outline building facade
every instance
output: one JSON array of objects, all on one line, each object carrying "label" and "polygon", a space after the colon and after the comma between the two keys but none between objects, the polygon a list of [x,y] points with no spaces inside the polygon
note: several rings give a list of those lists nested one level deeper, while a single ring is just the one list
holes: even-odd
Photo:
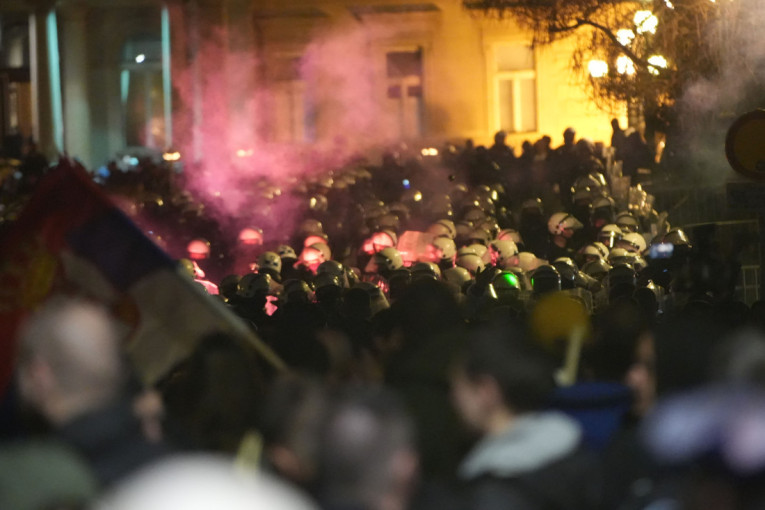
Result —
[{"label": "building facade", "polygon": [[250,138],[273,144],[309,145],[342,139],[351,144],[374,137],[385,143],[404,141],[425,144],[474,140],[476,144],[490,144],[494,132],[503,129],[514,146],[547,134],[558,144],[565,127],[574,126],[579,134],[597,140],[610,139],[610,119],[626,112],[601,112],[586,97],[581,77],[573,76],[568,65],[572,47],[564,41],[548,48],[532,48],[529,35],[507,20],[492,20],[464,8],[459,0],[147,0],[5,0],[0,7],[0,85],[3,140],[7,146],[18,136],[33,137],[50,157],[63,151],[94,168],[119,154],[146,148],[162,151],[173,146],[200,157],[216,148],[224,152],[251,146]]}]

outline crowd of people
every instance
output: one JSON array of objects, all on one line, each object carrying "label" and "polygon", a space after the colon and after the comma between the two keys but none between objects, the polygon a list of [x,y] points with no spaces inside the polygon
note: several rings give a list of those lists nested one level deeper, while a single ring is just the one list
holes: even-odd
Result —
[{"label": "crowd of people", "polygon": [[[650,156],[617,125],[609,147],[564,132],[564,145],[553,149],[547,136],[515,153],[500,131],[491,147],[448,147],[407,158],[388,152],[378,167],[358,162],[302,183],[301,188],[274,194],[270,184],[257,183],[265,213],[221,222],[188,193],[177,193],[161,167],[148,165],[136,173],[113,172],[101,184],[112,191],[141,181],[141,199],[125,207],[147,234],[177,258],[193,280],[248,325],[288,368],[278,369],[242,340],[222,333],[208,335],[154,387],[142,388],[125,354],[125,328],[100,304],[81,298],[54,297],[33,313],[18,334],[17,380],[5,397],[4,414],[15,414],[0,450],[0,507],[18,509],[60,509],[251,508],[406,510],[760,508],[765,501],[765,399],[765,323],[760,302],[749,306],[736,298],[737,254],[724,252],[709,228],[685,232],[652,207],[651,197],[638,186],[639,168],[650,167]],[[298,198],[302,204],[295,217],[269,223],[281,200]]]}]

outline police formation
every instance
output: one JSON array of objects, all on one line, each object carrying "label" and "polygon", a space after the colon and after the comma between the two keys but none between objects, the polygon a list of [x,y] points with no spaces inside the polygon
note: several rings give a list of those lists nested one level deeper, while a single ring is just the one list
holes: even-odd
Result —
[{"label": "police formation", "polygon": [[[60,450],[5,448],[0,458],[0,500],[39,503],[18,508],[81,508],[82,501],[99,501],[97,508],[139,509],[170,508],[273,508],[342,510],[760,508],[765,504],[765,398],[765,323],[760,302],[749,307],[735,298],[739,263],[720,249],[712,231],[678,229],[642,187],[652,177],[652,160],[639,136],[627,135],[616,126],[609,146],[580,139],[567,128],[563,146],[553,149],[547,136],[515,153],[499,132],[492,147],[454,146],[387,153],[378,166],[364,160],[287,184],[258,177],[239,215],[221,215],[218,199],[181,191],[184,174],[149,164],[126,172],[114,166],[98,177],[106,191],[130,197],[122,206],[144,231],[176,258],[201,287],[243,320],[289,369],[285,375],[247,346],[221,333],[207,337],[149,392],[138,392],[136,381],[122,371],[121,343],[106,310],[82,302],[53,302],[35,313],[20,334],[20,399],[41,414],[81,461]],[[62,491],[52,454],[73,480]],[[17,490],[20,479],[35,479],[40,491]],[[46,459],[46,470],[29,467],[32,452]],[[202,459],[201,452],[225,456]]]},{"label": "police formation", "polygon": [[[282,228],[259,228],[255,214],[226,239],[195,238],[188,243],[185,263],[193,275],[215,294],[220,283],[220,297],[246,318],[295,299],[310,302],[327,310],[335,310],[349,289],[367,289],[378,310],[396,300],[412,282],[425,279],[443,282],[461,303],[466,321],[481,321],[498,307],[516,316],[527,312],[540,295],[560,290],[583,302],[589,313],[597,312],[619,297],[631,297],[636,293],[649,314],[659,317],[669,308],[682,306],[690,293],[700,295],[716,290],[715,299],[730,299],[732,290],[717,282],[689,278],[688,264],[698,261],[686,232],[669,224],[668,215],[652,209],[653,197],[643,190],[637,174],[623,176],[624,162],[613,147],[605,148],[584,138],[575,143],[573,129],[567,129],[562,147],[550,149],[548,136],[531,145],[518,158],[499,132],[492,147],[445,147],[437,158],[427,149],[408,159],[397,153],[386,153],[381,166],[361,165],[336,170],[313,179],[297,193],[304,206],[300,218],[290,219],[295,231],[286,237]],[[279,196],[267,185],[264,200],[273,200],[277,212]],[[256,298],[269,304],[253,306],[249,300]],[[255,327],[262,330],[264,325],[253,321]]]}]

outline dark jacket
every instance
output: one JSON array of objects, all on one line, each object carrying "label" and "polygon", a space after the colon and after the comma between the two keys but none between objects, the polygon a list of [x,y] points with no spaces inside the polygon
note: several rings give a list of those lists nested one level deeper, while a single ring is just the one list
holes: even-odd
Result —
[{"label": "dark jacket", "polygon": [[95,410],[75,418],[58,429],[58,436],[77,451],[90,466],[99,483],[104,487],[108,487],[140,468],[171,453],[165,444],[149,442],[144,436],[140,422],[134,414],[128,400]]},{"label": "dark jacket", "polygon": [[461,464],[459,474],[465,485],[465,508],[472,510],[581,510],[599,507],[600,502],[601,484],[596,458],[580,446],[582,434],[576,422],[561,413],[553,412],[528,413],[517,419],[504,434],[482,439]]}]

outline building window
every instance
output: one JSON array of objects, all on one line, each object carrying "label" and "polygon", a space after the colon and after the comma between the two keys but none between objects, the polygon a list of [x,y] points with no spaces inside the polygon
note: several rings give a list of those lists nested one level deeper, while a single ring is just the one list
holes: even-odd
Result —
[{"label": "building window", "polygon": [[423,78],[422,53],[420,49],[413,51],[394,51],[386,53],[387,101],[387,110],[393,121],[393,125],[397,127],[399,137],[403,139],[420,137],[423,133],[423,88],[422,84]]},{"label": "building window", "polygon": [[508,44],[496,46],[494,56],[494,69],[496,116],[495,121],[499,128],[509,133],[532,132],[537,130],[537,111],[536,74],[533,49],[527,45],[515,45]]},{"label": "building window", "polygon": [[125,142],[128,147],[142,147],[163,149],[167,146],[165,108],[164,103],[162,51],[160,39],[149,39],[139,38],[127,41],[124,47],[121,75],[121,99],[123,111]]},{"label": "building window", "polygon": [[273,115],[274,123],[272,129],[274,140],[280,142],[304,142],[313,140],[314,136],[313,122],[308,100],[306,85],[300,74],[301,57],[281,57],[272,62],[269,72],[272,85],[274,111]]}]

